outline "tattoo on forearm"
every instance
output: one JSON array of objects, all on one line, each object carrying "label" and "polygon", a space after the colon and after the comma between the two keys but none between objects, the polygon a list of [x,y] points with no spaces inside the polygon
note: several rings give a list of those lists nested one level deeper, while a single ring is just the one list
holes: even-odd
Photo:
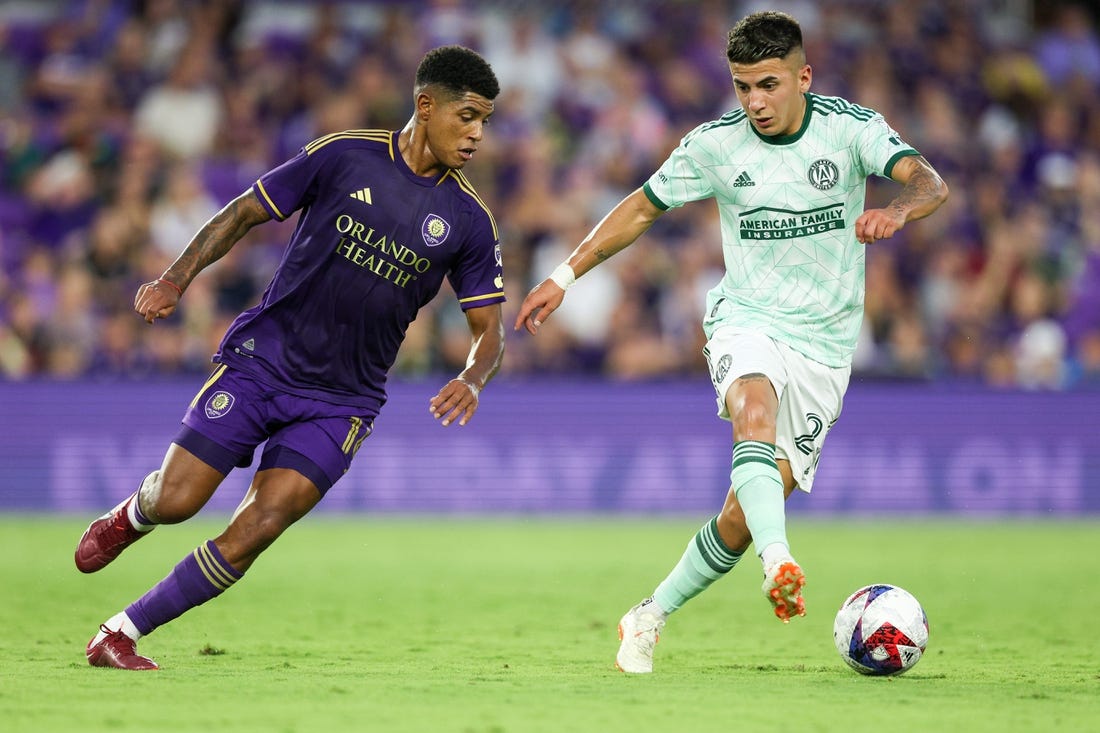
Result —
[{"label": "tattoo on forearm", "polygon": [[238,198],[228,204],[200,229],[186,248],[167,271],[169,275],[179,279],[173,282],[189,283],[200,271],[225,255],[244,235],[252,226],[261,221],[263,212],[256,212],[246,199]]},{"label": "tattoo on forearm", "polygon": [[903,215],[936,201],[939,197],[941,182],[938,176],[922,156],[917,156],[915,160],[918,166],[891,204],[892,209]]},{"label": "tattoo on forearm", "polygon": [[605,261],[611,257],[615,253],[609,252],[601,248],[595,250],[594,254],[599,261]]}]

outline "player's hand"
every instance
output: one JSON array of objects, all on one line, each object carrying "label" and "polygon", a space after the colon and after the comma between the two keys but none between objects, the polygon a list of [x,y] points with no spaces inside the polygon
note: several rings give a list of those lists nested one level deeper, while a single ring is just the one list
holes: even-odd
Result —
[{"label": "player's hand", "polygon": [[166,318],[173,313],[180,299],[180,293],[170,285],[159,280],[155,280],[141,285],[135,297],[134,306],[135,311],[144,318],[147,323],[152,324],[159,318]]},{"label": "player's hand", "polygon": [[870,244],[876,241],[891,237],[905,225],[906,221],[905,215],[891,209],[868,209],[855,222],[855,234],[858,241],[864,244]]},{"label": "player's hand", "polygon": [[565,291],[553,281],[548,278],[531,290],[522,303],[514,324],[514,330],[519,330],[522,326],[532,335],[536,334],[539,326],[560,306],[564,299]]},{"label": "player's hand", "polygon": [[456,418],[460,416],[458,424],[463,427],[478,409],[480,388],[471,381],[461,377],[457,377],[446,384],[430,401],[430,409],[435,419],[441,419],[444,427],[449,426]]}]

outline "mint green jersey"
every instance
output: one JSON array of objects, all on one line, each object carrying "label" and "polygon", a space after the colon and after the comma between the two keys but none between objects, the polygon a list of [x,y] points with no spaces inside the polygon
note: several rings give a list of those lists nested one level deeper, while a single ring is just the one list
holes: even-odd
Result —
[{"label": "mint green jersey", "polygon": [[863,315],[865,247],[855,237],[854,224],[865,208],[865,180],[872,174],[888,177],[899,159],[920,153],[901,139],[880,114],[840,98],[807,93],[807,109],[800,129],[792,135],[768,137],[758,133],[740,108],[692,130],[642,188],[651,201],[663,210],[713,197],[719,208],[726,275],[708,293],[703,327],[708,338],[719,325],[730,324],[759,330],[826,366],[841,367],[851,364]]}]

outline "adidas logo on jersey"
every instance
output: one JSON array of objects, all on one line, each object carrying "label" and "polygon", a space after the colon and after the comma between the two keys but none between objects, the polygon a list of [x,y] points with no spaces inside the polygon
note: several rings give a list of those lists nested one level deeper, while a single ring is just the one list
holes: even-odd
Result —
[{"label": "adidas logo on jersey", "polygon": [[349,194],[351,195],[349,196],[367,204],[372,204],[371,192],[369,186]]},{"label": "adidas logo on jersey", "polygon": [[734,187],[740,187],[755,186],[755,183],[746,171],[742,171],[731,185]]}]

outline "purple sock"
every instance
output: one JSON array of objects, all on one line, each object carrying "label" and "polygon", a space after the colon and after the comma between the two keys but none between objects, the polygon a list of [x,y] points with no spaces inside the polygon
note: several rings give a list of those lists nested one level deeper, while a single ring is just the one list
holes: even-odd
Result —
[{"label": "purple sock", "polygon": [[176,618],[185,612],[219,595],[243,576],[224,559],[212,541],[207,541],[178,563],[168,576],[125,609],[125,613],[143,635]]}]

